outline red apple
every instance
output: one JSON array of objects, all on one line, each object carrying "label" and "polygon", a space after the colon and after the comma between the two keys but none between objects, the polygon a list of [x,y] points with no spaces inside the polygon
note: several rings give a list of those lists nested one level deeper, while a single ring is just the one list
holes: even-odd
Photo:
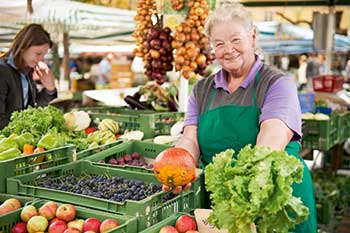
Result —
[{"label": "red apple", "polygon": [[179,233],[176,229],[175,227],[171,226],[164,226],[164,228],[163,226],[159,232],[160,233]]},{"label": "red apple", "polygon": [[62,233],[67,229],[67,225],[65,221],[61,220],[58,220],[53,223],[49,225],[48,232],[51,233]]},{"label": "red apple", "polygon": [[193,217],[192,217],[188,215],[181,215],[177,220],[175,224],[175,228],[177,229],[179,233],[185,233],[190,230],[196,230],[196,223]]},{"label": "red apple", "polygon": [[86,233],[97,233],[93,231],[85,231],[87,232],[83,232]]},{"label": "red apple", "polygon": [[48,225],[48,221],[45,217],[41,216],[33,216],[32,219],[31,217],[27,223],[27,229],[28,233],[34,233],[41,232],[45,232],[46,229]]},{"label": "red apple", "polygon": [[54,222],[60,220],[56,217],[54,218],[49,221],[49,225],[53,224]]},{"label": "red apple", "polygon": [[31,205],[28,205],[23,208],[21,212],[20,217],[23,222],[28,222],[30,219],[31,218],[38,215],[37,211],[35,207]]},{"label": "red apple", "polygon": [[101,224],[100,220],[99,220],[95,218],[89,218],[85,220],[83,226],[83,232],[92,231],[96,233],[100,231],[99,230]]},{"label": "red apple", "polygon": [[72,221],[75,218],[76,214],[76,209],[74,205],[68,204],[63,204],[57,209],[56,213],[56,217],[61,220],[64,220],[66,222]]},{"label": "red apple", "polygon": [[11,204],[9,205],[13,206],[13,208],[18,209],[22,206],[20,201],[18,199],[14,198],[9,198],[11,199],[7,199],[3,204],[3,205],[6,204]]},{"label": "red apple", "polygon": [[56,212],[58,208],[58,204],[52,201],[50,201],[46,203],[41,207],[39,209],[39,215],[43,216],[47,219],[49,220],[53,219],[56,215]]},{"label": "red apple", "polygon": [[20,222],[16,224],[14,224],[16,225],[12,228],[11,233],[27,233],[26,224],[25,222]]},{"label": "red apple", "polygon": [[68,228],[62,233],[80,233],[82,232],[78,229],[73,227],[72,228]]},{"label": "red apple", "polygon": [[68,222],[67,226],[69,227],[67,228],[75,228],[79,230],[81,233],[83,229],[84,220],[82,219],[77,219],[69,222]]},{"label": "red apple", "polygon": [[99,229],[100,233],[103,233],[111,229],[118,227],[119,225],[118,221],[117,221],[113,219],[105,219],[101,224]]}]

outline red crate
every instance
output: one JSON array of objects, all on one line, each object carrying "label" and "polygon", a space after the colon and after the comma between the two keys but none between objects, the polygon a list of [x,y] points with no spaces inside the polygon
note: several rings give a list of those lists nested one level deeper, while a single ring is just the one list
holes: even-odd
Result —
[{"label": "red crate", "polygon": [[314,91],[327,92],[335,92],[341,90],[344,82],[344,77],[335,75],[320,75],[322,76],[317,76],[312,78],[313,86]]}]

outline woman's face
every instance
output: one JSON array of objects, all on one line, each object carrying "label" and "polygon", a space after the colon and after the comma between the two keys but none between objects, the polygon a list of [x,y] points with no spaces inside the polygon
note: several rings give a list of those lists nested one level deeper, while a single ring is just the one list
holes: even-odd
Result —
[{"label": "woman's face", "polygon": [[44,44],[42,45],[38,45],[32,46],[25,50],[24,49],[23,56],[22,56],[24,60],[26,66],[33,68],[37,65],[39,61],[44,61],[44,57],[46,53],[47,53],[49,48],[49,44]]},{"label": "woman's face", "polygon": [[255,62],[255,58],[254,53],[256,41],[256,33],[255,29],[247,30],[241,22],[241,20],[237,20],[234,22],[218,22],[214,24],[212,29],[210,38],[214,49],[216,58],[223,69],[229,72],[235,77],[241,77],[244,73],[244,69],[250,69],[251,65]]}]

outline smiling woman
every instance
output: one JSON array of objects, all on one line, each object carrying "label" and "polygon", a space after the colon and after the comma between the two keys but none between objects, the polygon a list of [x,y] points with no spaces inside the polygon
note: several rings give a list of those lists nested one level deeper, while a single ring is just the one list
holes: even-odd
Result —
[{"label": "smiling woman", "polygon": [[[248,144],[259,146],[268,146],[275,150],[283,150],[303,162],[303,181],[299,184],[293,183],[293,196],[300,198],[309,211],[309,216],[306,221],[298,225],[292,231],[298,233],[317,233],[316,211],[313,187],[310,172],[299,154],[301,133],[301,111],[297,96],[297,89],[292,78],[273,68],[263,63],[255,53],[257,33],[248,11],[239,3],[233,1],[224,3],[209,15],[206,21],[205,28],[206,33],[213,46],[216,58],[222,69],[212,76],[202,79],[196,83],[190,96],[185,119],[183,135],[177,145],[191,153],[196,162],[200,162],[204,167],[213,161],[213,157],[217,154],[228,149],[234,149],[237,153]],[[191,186],[191,182],[174,188],[174,192],[179,192],[183,189],[187,190]],[[209,196],[206,202],[210,208]],[[269,230],[274,233],[274,228]],[[170,187],[164,187],[165,190]]]},{"label": "smiling woman", "polygon": [[[14,39],[11,47],[8,52],[3,55],[0,59],[0,130],[8,124],[12,112],[24,109],[30,106],[45,106],[53,99],[57,97],[57,92],[55,87],[54,78],[50,70],[45,63],[43,63],[45,55],[52,46],[53,42],[51,41],[49,33],[39,24],[31,24],[28,25],[18,32]],[[39,82],[45,87],[39,92],[36,86],[37,82]],[[46,65],[39,65],[40,62]]]}]

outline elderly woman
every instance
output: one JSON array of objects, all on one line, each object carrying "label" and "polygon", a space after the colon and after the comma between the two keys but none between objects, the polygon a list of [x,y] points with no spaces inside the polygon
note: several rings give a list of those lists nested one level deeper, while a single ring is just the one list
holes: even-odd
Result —
[{"label": "elderly woman", "polygon": [[[297,96],[296,86],[292,78],[285,75],[281,72],[263,63],[255,53],[257,45],[257,31],[248,12],[240,4],[225,4],[218,8],[208,17],[205,27],[205,31],[211,42],[217,59],[222,69],[213,76],[200,80],[194,88],[189,100],[185,121],[184,133],[177,146],[187,149],[193,156],[197,162],[200,158],[202,163],[206,165],[212,161],[214,155],[232,147],[236,152],[248,144],[270,147],[279,150],[284,150],[304,163],[304,175],[302,184],[293,184],[293,195],[301,198],[303,202],[309,209],[309,219],[302,224],[298,225],[294,232],[315,233],[317,229],[314,194],[312,181],[310,173],[303,160],[299,155],[301,134],[301,112]],[[182,188],[189,189],[190,183],[184,187],[176,187],[175,192],[180,192]],[[169,187],[163,187],[165,191]]]},{"label": "elderly woman", "polygon": [[[12,112],[24,109],[30,106],[45,106],[53,99],[57,97],[57,92],[54,81],[54,78],[49,68],[43,63],[45,54],[47,53],[52,44],[49,33],[39,24],[29,24],[19,31],[15,37],[12,45],[8,52],[0,59],[0,130],[8,124]],[[44,87],[40,92],[36,86],[36,81],[40,82]]]}]

